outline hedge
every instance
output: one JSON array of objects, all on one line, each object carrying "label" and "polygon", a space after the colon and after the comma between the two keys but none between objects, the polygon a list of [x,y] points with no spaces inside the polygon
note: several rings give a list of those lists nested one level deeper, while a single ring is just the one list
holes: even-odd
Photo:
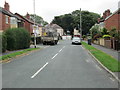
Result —
[{"label": "hedge", "polygon": [[2,52],[5,52],[7,47],[7,38],[5,34],[4,33],[0,36],[2,36],[2,41],[1,39],[2,45],[1,44],[2,49]]},{"label": "hedge", "polygon": [[5,34],[7,38],[7,50],[12,50],[25,49],[30,47],[30,35],[28,31],[23,28],[11,28],[13,29],[9,29],[5,31]]}]

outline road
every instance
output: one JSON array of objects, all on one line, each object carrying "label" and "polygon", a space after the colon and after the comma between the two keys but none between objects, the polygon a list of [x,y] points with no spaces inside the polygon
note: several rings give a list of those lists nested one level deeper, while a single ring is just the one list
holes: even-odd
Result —
[{"label": "road", "polygon": [[63,40],[65,41],[60,41],[58,45],[52,46],[44,46],[41,50],[18,58],[9,63],[4,64],[2,65],[3,71],[2,76],[3,80],[2,83],[3,88],[116,88],[119,86],[118,85],[117,81],[113,78],[95,62],[95,61],[87,52],[81,45],[71,45],[71,41],[69,40]]}]

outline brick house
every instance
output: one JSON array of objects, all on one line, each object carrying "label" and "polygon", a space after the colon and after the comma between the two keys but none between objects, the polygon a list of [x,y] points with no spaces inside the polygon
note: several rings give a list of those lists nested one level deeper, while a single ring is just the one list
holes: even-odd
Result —
[{"label": "brick house", "polygon": [[102,27],[104,27],[110,31],[111,29],[116,28],[118,30],[120,30],[120,7],[119,9],[115,11],[115,12],[111,14],[110,10],[109,9],[104,12],[102,18],[100,18],[102,19],[98,18],[98,22],[100,26],[102,23]]},{"label": "brick house", "polygon": [[26,17],[24,17],[21,15],[17,13],[15,13],[15,15],[22,19],[24,22],[24,23],[23,27],[27,30],[29,30],[27,31],[31,34],[33,34],[33,28],[34,22],[30,20],[30,15],[27,13]]},{"label": "brick house", "polygon": [[1,20],[0,29],[1,33],[2,32],[7,29],[10,28],[10,18],[12,15],[9,10],[9,4],[5,2],[4,8],[0,7],[0,22]]},{"label": "brick house", "polygon": [[[117,32],[120,32],[120,7],[119,9],[115,11],[115,12],[111,14],[109,9],[104,12],[102,18],[100,19],[99,17],[98,21],[98,25],[103,28],[105,28],[110,31],[111,29],[116,28]],[[106,39],[102,40],[101,38],[100,43],[100,45],[102,45],[106,47],[108,48],[112,48],[116,50],[120,50],[120,40],[117,39],[113,37],[113,38]],[[102,41],[102,44],[101,43]]]},{"label": "brick house", "polygon": [[0,32],[2,32],[9,28],[14,28],[23,27],[22,22],[23,24],[23,20],[21,19],[17,16],[10,12],[9,7],[10,7],[8,3],[6,2],[5,1],[4,8],[0,7]]},{"label": "brick house", "polygon": [[119,9],[105,19],[104,24],[105,22],[105,29],[106,27],[109,31],[110,30],[113,28],[117,28],[115,29],[120,30],[120,9]]}]

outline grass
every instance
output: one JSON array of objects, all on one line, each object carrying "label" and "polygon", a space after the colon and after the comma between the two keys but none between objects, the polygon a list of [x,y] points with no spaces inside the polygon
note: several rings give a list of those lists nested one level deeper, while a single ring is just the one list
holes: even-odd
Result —
[{"label": "grass", "polygon": [[104,66],[113,72],[120,72],[120,62],[111,56],[105,53],[100,50],[97,49],[92,46],[87,44],[88,43],[82,42],[82,45],[94,55]]},{"label": "grass", "polygon": [[20,51],[12,53],[2,56],[0,56],[0,60],[4,60],[16,57],[17,56],[28,52],[31,51],[39,49],[40,48],[31,48],[27,49]]}]

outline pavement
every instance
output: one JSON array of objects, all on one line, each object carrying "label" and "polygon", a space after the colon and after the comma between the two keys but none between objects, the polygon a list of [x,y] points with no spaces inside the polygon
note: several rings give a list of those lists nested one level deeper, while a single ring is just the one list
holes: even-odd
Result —
[{"label": "pavement", "polygon": [[118,60],[118,51],[104,47],[99,45],[93,44],[91,45],[98,49],[110,55]]},{"label": "pavement", "polygon": [[[19,50],[9,51],[3,52],[5,53],[0,54],[0,56],[5,55],[16,52],[24,50],[25,49],[23,49]],[[35,45],[40,48],[44,48],[45,47],[41,44],[37,44],[39,45]],[[30,48],[34,48],[34,45],[30,45]]]},{"label": "pavement", "polygon": [[40,50],[33,53],[31,53],[25,56],[22,56],[11,61],[11,62],[3,64],[2,67],[2,87],[5,88],[118,88],[118,84],[117,80],[113,78],[113,77],[97,64],[93,57],[81,46],[83,45],[71,45],[71,41],[69,40],[65,40],[60,42],[58,43],[60,44],[52,46],[46,45],[45,46],[39,45],[39,46],[44,48]]}]

